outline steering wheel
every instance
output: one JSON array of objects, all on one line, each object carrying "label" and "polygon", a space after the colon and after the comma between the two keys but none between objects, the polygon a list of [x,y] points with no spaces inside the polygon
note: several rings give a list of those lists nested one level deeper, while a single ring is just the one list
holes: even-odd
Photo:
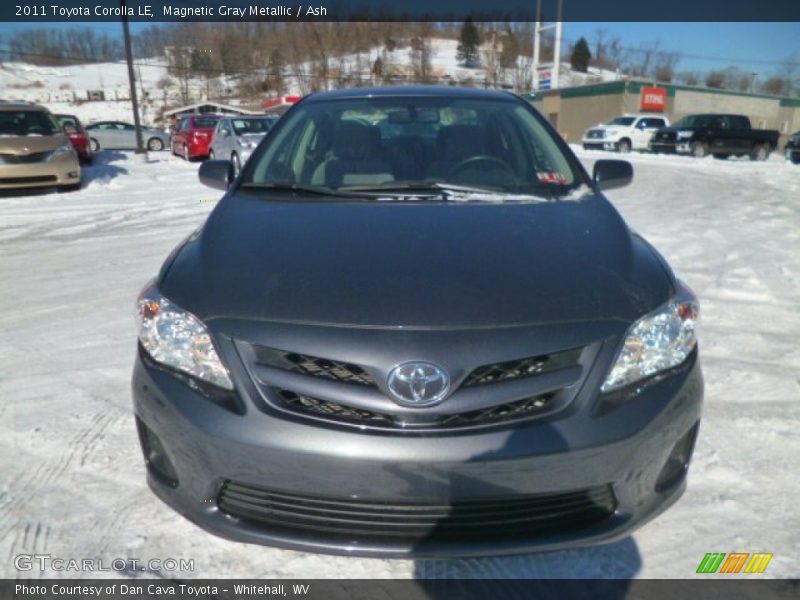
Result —
[{"label": "steering wheel", "polygon": [[447,177],[453,177],[468,167],[475,168],[475,164],[485,163],[505,171],[512,177],[516,176],[513,169],[504,161],[496,157],[488,155],[476,155],[463,160],[450,169]]}]

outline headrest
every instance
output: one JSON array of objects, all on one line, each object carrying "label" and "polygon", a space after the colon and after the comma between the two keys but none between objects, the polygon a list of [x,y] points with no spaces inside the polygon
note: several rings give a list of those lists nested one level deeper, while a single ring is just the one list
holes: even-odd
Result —
[{"label": "headrest", "polygon": [[373,158],[379,150],[380,142],[380,131],[375,127],[360,123],[344,121],[339,124],[333,147],[333,152],[336,157],[344,159],[362,159]]}]

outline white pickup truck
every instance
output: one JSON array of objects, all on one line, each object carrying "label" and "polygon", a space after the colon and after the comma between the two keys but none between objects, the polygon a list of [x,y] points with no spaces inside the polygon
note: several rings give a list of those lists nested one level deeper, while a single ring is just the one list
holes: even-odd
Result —
[{"label": "white pickup truck", "polygon": [[625,153],[635,150],[648,150],[648,144],[653,133],[660,128],[669,126],[669,120],[662,115],[644,114],[637,115],[625,114],[614,118],[603,124],[590,128],[585,132],[582,143],[584,149],[614,150]]}]

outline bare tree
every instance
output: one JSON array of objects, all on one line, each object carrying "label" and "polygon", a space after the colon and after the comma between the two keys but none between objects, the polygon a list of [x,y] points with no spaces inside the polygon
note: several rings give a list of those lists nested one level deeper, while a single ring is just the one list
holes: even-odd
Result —
[{"label": "bare tree", "polygon": [[712,88],[723,88],[725,81],[725,73],[721,71],[712,71],[707,73],[705,79],[705,86]]}]

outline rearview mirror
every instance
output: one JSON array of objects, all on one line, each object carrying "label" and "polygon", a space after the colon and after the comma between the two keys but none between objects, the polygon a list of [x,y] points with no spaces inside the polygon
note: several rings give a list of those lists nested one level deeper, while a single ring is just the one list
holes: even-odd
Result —
[{"label": "rearview mirror", "polygon": [[595,161],[593,172],[593,179],[601,190],[608,190],[626,186],[631,183],[633,176],[633,170],[632,166],[629,162],[621,160],[610,160],[604,159]]},{"label": "rearview mirror", "polygon": [[216,159],[206,161],[201,164],[198,172],[199,180],[205,185],[212,188],[227,191],[231,180],[232,164],[229,160]]}]

